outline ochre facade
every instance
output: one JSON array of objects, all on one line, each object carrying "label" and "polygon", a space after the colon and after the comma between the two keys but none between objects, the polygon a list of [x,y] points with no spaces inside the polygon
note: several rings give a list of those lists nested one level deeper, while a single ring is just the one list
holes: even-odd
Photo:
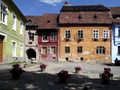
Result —
[{"label": "ochre facade", "polygon": [[[109,25],[86,25],[82,26],[82,25],[75,26],[71,25],[73,26],[67,25],[70,27],[66,27],[62,26],[59,28],[60,33],[59,44],[59,60],[66,60],[67,57],[69,61],[70,60],[72,61],[77,60],[81,60],[83,59],[84,61],[88,60],[92,60],[94,63],[94,61],[97,62],[110,62],[111,60],[111,39],[110,41],[111,33],[111,26]],[[97,55],[96,50],[98,46],[102,46],[105,47],[105,54],[98,54]],[[65,30],[70,30],[71,37],[69,41],[65,41],[64,36]],[[92,38],[93,32],[93,30],[98,30],[99,32],[99,38],[95,42]],[[78,30],[83,30],[83,38],[82,40],[78,42],[77,39],[77,34]],[[109,30],[109,37],[108,39],[104,41],[103,38],[103,31],[105,30]],[[77,46],[82,46],[82,53],[77,53]],[[65,53],[65,47],[68,46],[70,47],[70,53]]]}]

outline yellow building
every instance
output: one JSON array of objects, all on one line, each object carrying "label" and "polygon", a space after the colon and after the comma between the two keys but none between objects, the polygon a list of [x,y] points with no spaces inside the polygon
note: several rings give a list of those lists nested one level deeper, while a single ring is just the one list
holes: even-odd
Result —
[{"label": "yellow building", "polygon": [[63,6],[60,13],[59,20],[59,56],[59,60],[83,60],[83,61],[87,60],[91,60],[94,62],[99,62],[101,63],[106,62],[110,62],[111,60],[111,25],[112,27],[111,19],[110,10],[102,5],[87,5],[85,6]]}]

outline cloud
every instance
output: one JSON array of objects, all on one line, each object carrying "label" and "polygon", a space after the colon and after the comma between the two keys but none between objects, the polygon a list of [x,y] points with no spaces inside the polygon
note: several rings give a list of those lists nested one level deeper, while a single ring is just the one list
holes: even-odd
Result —
[{"label": "cloud", "polygon": [[53,5],[56,6],[56,4],[60,3],[65,0],[39,0],[40,2]]}]

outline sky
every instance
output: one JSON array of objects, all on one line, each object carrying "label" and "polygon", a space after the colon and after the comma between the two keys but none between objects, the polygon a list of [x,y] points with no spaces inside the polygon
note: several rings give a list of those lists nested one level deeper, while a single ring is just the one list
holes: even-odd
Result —
[{"label": "sky", "polygon": [[[21,11],[24,15],[30,15],[34,16],[39,15],[43,15],[45,13],[59,13],[59,12],[61,8],[64,4],[64,2],[67,0],[13,0],[17,6]],[[72,5],[92,5],[101,4],[107,7],[118,6],[120,6],[120,0],[68,0],[68,2]]]}]

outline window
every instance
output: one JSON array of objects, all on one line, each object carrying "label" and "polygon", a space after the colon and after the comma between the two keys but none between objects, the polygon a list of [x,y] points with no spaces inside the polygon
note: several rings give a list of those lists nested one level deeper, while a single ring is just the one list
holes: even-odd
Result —
[{"label": "window", "polygon": [[97,46],[96,53],[99,54],[105,54],[105,47],[101,46],[100,46],[98,48]]},{"label": "window", "polygon": [[20,21],[20,34],[23,34],[23,23],[24,22]]},{"label": "window", "polygon": [[23,44],[20,44],[20,54],[22,58],[23,56]]},{"label": "window", "polygon": [[34,33],[31,33],[30,31],[28,32],[29,36],[29,40],[35,41],[34,40]]},{"label": "window", "polygon": [[118,46],[118,55],[120,55],[120,46]]},{"label": "window", "polygon": [[65,53],[70,53],[70,47],[65,47]]},{"label": "window", "polygon": [[103,33],[103,38],[109,38],[109,30],[104,30]]},{"label": "window", "polygon": [[82,46],[78,46],[77,49],[77,53],[82,53]]},{"label": "window", "polygon": [[6,5],[1,2],[0,1],[1,5],[1,22],[5,24],[7,24],[7,9]]},{"label": "window", "polygon": [[120,26],[118,29],[118,37],[120,37]]},{"label": "window", "polygon": [[17,21],[16,16],[13,12],[13,29],[16,30],[16,19]]},{"label": "window", "polygon": [[98,30],[93,30],[93,35],[91,36],[95,39],[98,39],[99,38],[99,34]]},{"label": "window", "polygon": [[42,52],[43,54],[47,54],[47,47],[42,47]]},{"label": "window", "polygon": [[83,37],[83,31],[82,30],[78,30],[78,34],[77,38],[82,39]]},{"label": "window", "polygon": [[17,49],[16,41],[13,41],[12,44],[12,56],[15,57],[16,57],[16,47]]},{"label": "window", "polygon": [[42,41],[47,41],[48,40],[47,35],[47,33],[43,33],[42,36]]},{"label": "window", "polygon": [[50,34],[50,40],[57,40],[57,33],[53,32]]},{"label": "window", "polygon": [[54,46],[52,46],[51,49],[51,54],[55,54],[57,52],[57,48]]},{"label": "window", "polygon": [[65,38],[70,39],[71,38],[70,31],[71,30],[66,30],[65,33]]}]

